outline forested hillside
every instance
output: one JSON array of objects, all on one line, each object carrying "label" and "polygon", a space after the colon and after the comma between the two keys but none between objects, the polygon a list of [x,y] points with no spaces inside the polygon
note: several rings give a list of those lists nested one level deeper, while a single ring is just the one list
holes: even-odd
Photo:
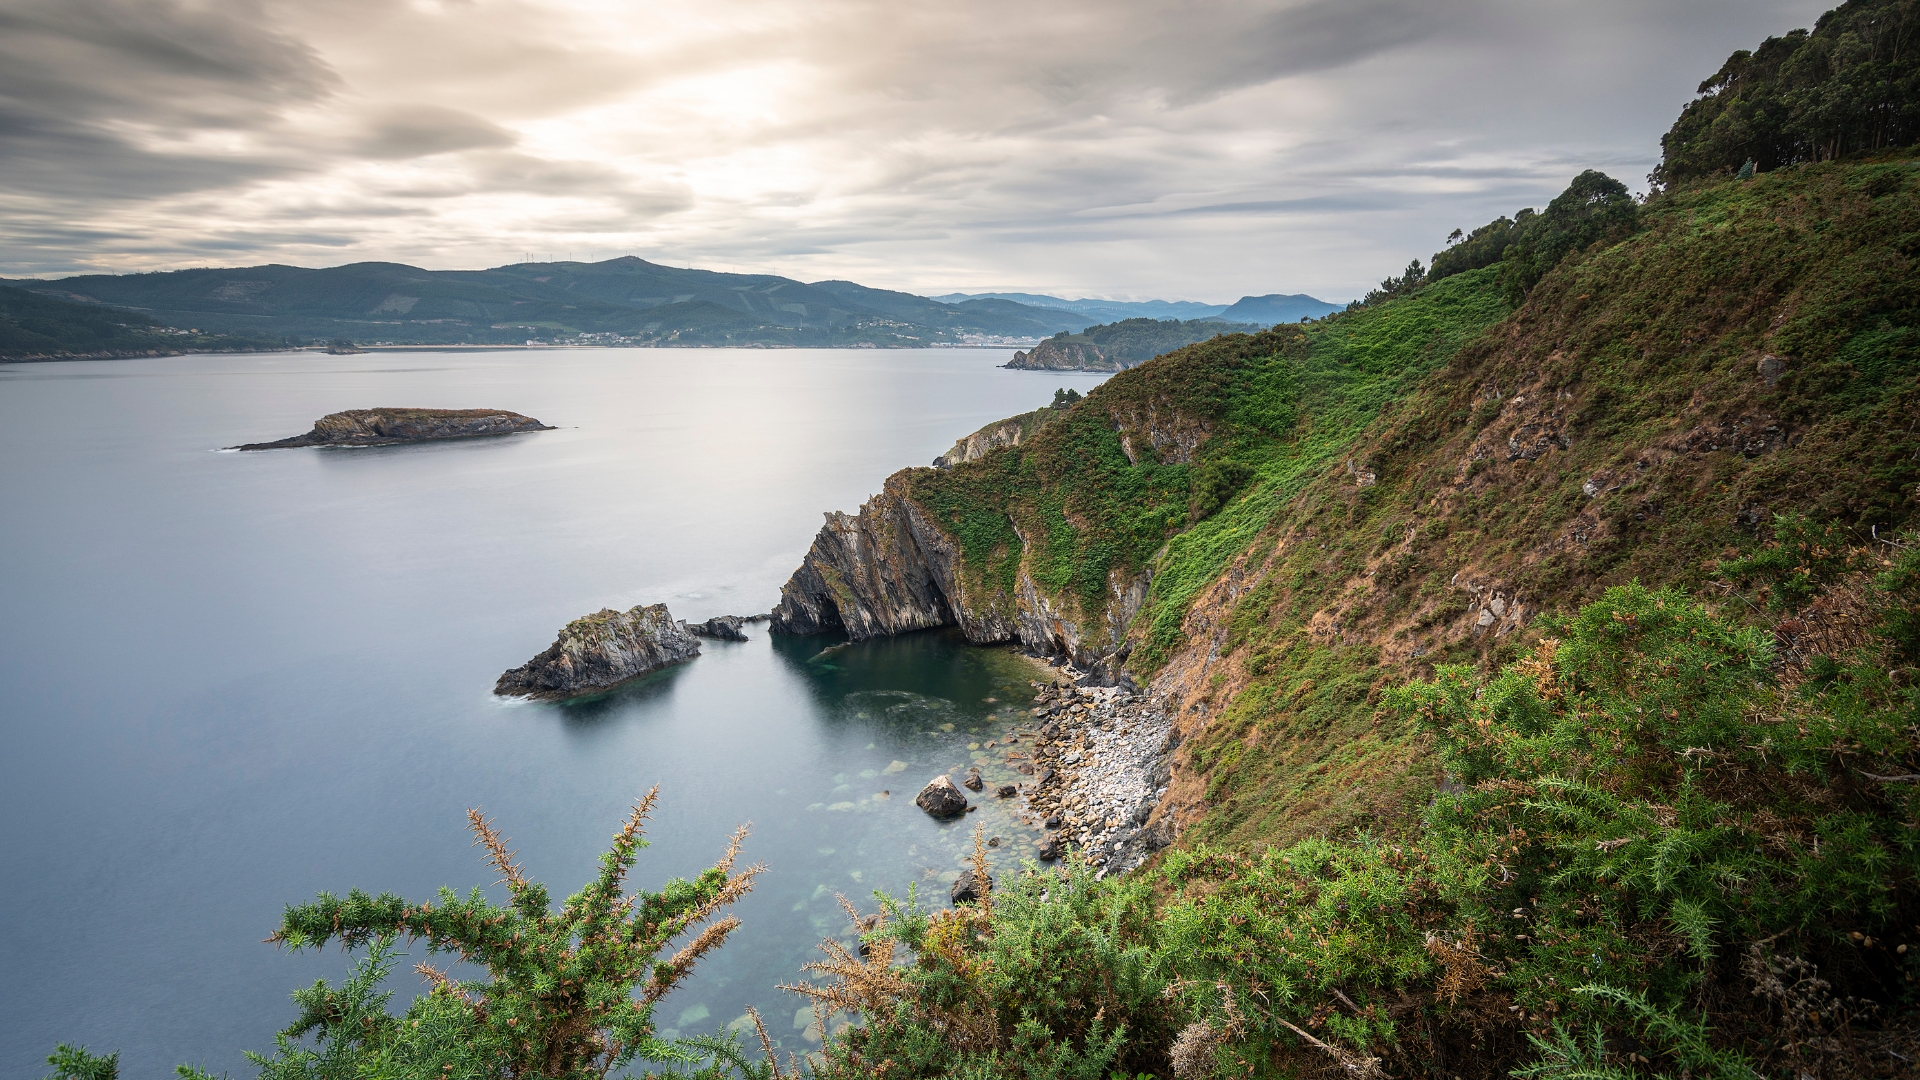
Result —
[{"label": "forested hillside", "polygon": [[522,343],[526,341],[656,345],[922,345],[997,336],[1029,339],[1085,327],[1090,318],[991,298],[952,304],[842,281],[806,283],[772,275],[735,274],[668,266],[628,257],[596,263],[522,263],[475,271],[432,271],[396,263],[363,263],[319,269],[274,265],[121,275],[86,275],[20,286],[59,299],[131,309],[176,327],[200,327],[241,334],[392,343]]},{"label": "forested hillside", "polygon": [[0,361],[98,359],[177,354],[191,352],[275,349],[287,347],[281,340],[255,335],[230,335],[169,327],[150,317],[132,312],[64,301],[0,285]]},{"label": "forested hillside", "polygon": [[1252,325],[1205,319],[1186,320],[1134,318],[1108,324],[1093,326],[1073,335],[1062,331],[1028,351],[1018,352],[1006,366],[1014,369],[1121,371],[1183,346],[1224,334],[1254,330]]}]

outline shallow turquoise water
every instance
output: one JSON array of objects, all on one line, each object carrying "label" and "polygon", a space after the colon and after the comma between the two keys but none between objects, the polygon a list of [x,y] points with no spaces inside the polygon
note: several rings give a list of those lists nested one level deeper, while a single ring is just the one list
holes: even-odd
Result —
[{"label": "shallow turquoise water", "polygon": [[[511,837],[529,871],[561,896],[582,885],[629,803],[654,783],[663,793],[635,879],[649,886],[710,864],[736,824],[753,823],[744,857],[770,867],[737,911],[746,925],[657,1015],[687,1033],[724,1025],[754,1003],[791,1049],[808,1047],[800,1001],[772,986],[797,978],[820,935],[845,931],[835,892],[871,906],[870,891],[919,885],[939,903],[977,824],[1005,840],[995,860],[1018,858],[1026,834],[991,796],[964,823],[933,823],[910,802],[926,779],[986,752],[967,747],[1006,733],[1025,698],[1026,661],[937,632],[838,648],[821,638],[708,643],[705,657],[593,701],[566,705],[498,701],[493,678],[546,646],[566,620],[597,609],[664,600],[682,618],[768,610],[828,509],[853,510],[895,467],[928,461],[960,435],[1099,377],[997,370],[1008,354],[982,350],[614,350],[610,351],[205,357],[0,367],[0,821],[8,885],[0,899],[0,1076],[34,1076],[56,1040],[121,1050],[128,1080],[167,1076],[183,1060],[246,1076],[241,1049],[264,1049],[291,1018],[290,989],[346,970],[341,953],[288,955],[262,943],[284,904],[354,887],[418,896],[492,881],[463,829],[465,808],[480,805]],[[325,412],[374,405],[514,408],[559,430],[492,440],[347,451],[213,452],[219,446],[296,434]]]}]

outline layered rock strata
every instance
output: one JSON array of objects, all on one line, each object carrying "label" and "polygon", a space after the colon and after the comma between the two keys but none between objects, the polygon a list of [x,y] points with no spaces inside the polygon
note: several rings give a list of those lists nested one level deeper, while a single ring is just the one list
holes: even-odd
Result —
[{"label": "layered rock strata", "polygon": [[890,477],[881,493],[864,503],[857,515],[830,512],[803,562],[784,587],[771,619],[774,633],[805,635],[837,630],[856,640],[951,625],[958,625],[972,643],[1018,642],[1036,654],[1066,656],[1083,665],[1098,665],[1113,655],[1145,598],[1150,576],[1111,581],[1108,600],[1098,619],[1086,620],[1038,587],[1023,564],[1016,576],[1012,596],[999,591],[983,595],[965,585],[957,543],[909,497],[911,470]]},{"label": "layered rock strata", "polygon": [[933,467],[946,469],[965,462],[979,459],[994,449],[1020,445],[1037,432],[1051,419],[1059,415],[1059,410],[1050,407],[995,422],[957,441],[950,450],[934,459]]},{"label": "layered rock strata", "polygon": [[494,694],[552,699],[571,697],[602,690],[671,665],[686,662],[700,655],[700,643],[684,624],[673,618],[664,604],[637,606],[625,613],[606,609],[566,624],[553,645],[525,664],[500,675]]},{"label": "layered rock strata", "polygon": [[369,446],[511,434],[552,428],[536,419],[509,411],[480,409],[458,410],[403,408],[377,408],[345,411],[327,415],[316,422],[311,432],[271,442],[244,444],[229,448],[246,451],[315,446]]}]

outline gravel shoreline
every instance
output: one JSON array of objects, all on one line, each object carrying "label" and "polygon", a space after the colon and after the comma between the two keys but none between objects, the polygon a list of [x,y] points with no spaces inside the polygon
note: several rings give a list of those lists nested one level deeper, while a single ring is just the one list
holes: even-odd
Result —
[{"label": "gravel shoreline", "polygon": [[1128,688],[1072,685],[1068,678],[1051,685],[1037,682],[1030,752],[1020,754],[1019,771],[1032,767],[1033,782],[1022,786],[1029,818],[1047,829],[1040,856],[1058,858],[1075,849],[1096,867],[1098,876],[1130,870],[1175,839],[1172,821],[1147,822],[1164,794],[1171,775],[1170,757],[1178,741],[1168,709]]}]

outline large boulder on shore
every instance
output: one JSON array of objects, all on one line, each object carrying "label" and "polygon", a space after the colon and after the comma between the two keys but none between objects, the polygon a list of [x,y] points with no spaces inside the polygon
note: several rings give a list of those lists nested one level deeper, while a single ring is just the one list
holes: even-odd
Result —
[{"label": "large boulder on shore", "polygon": [[957,817],[966,813],[970,802],[948,776],[938,776],[924,788],[915,799],[916,805],[935,818],[943,819]]},{"label": "large boulder on shore", "polygon": [[700,642],[681,622],[675,621],[664,604],[637,606],[624,613],[606,609],[566,624],[552,646],[520,667],[504,672],[495,685],[494,694],[553,698],[570,697],[601,690],[667,666],[691,660],[700,654]]}]

